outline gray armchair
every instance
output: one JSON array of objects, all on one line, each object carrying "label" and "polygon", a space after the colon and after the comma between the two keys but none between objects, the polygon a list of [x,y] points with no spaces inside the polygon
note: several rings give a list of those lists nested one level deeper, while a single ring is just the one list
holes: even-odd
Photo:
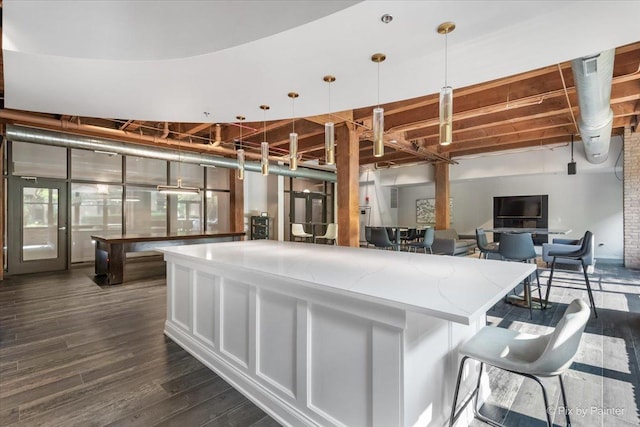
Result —
[{"label": "gray armchair", "polygon": [[[548,267],[553,261],[553,257],[549,256],[549,252],[560,252],[569,253],[574,252],[580,249],[582,244],[582,239],[553,238],[553,243],[544,243],[542,246],[542,260],[547,263]],[[593,234],[591,238],[590,252],[584,259],[585,264],[589,273],[593,273],[595,265],[594,247]],[[559,264],[564,264],[577,265],[581,266],[581,261],[577,259],[563,259],[556,262]]]}]

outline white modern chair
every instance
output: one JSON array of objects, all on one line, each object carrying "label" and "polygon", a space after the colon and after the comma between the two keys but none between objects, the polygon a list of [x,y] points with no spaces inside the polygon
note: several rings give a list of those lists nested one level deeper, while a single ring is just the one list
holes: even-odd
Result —
[{"label": "white modern chair", "polygon": [[317,239],[333,240],[334,245],[337,244],[337,224],[333,223],[329,223],[327,227],[325,234],[320,236],[316,236],[313,241],[317,243]]},{"label": "white modern chair", "polygon": [[[548,426],[552,427],[552,418],[546,391],[544,386],[538,377],[549,377],[558,376],[564,407],[569,408],[566,398],[562,375],[571,365],[578,349],[583,331],[590,316],[590,307],[580,299],[575,299],[568,307],[553,332],[545,335],[533,335],[498,327],[486,326],[460,347],[461,359],[452,407],[449,425],[452,426],[469,402],[473,400],[473,411],[477,418],[493,426],[502,426],[479,413],[477,406],[477,398],[484,364],[533,379],[541,386]],[[468,358],[480,361],[479,375],[476,387],[456,413],[456,405],[464,364]],[[565,411],[567,425],[570,425],[569,411]]]},{"label": "white modern chair", "polygon": [[293,223],[291,226],[291,233],[294,238],[299,238],[304,239],[307,241],[313,237],[313,235],[305,232],[302,224],[298,223]]}]

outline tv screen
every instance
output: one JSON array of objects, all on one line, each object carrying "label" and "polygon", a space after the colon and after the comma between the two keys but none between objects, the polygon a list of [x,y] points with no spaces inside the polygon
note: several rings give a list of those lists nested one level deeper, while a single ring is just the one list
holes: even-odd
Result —
[{"label": "tv screen", "polygon": [[514,196],[510,197],[497,197],[497,217],[504,218],[511,218],[515,217],[520,218],[538,218],[542,217],[542,196]]}]

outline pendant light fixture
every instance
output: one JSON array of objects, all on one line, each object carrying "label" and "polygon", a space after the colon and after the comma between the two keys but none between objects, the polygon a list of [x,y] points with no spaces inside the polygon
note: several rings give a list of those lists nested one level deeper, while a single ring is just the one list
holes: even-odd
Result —
[{"label": "pendant light fixture", "polygon": [[372,55],[371,59],[373,62],[378,64],[378,75],[377,79],[378,83],[377,91],[378,95],[378,103],[377,107],[373,109],[373,157],[382,157],[384,154],[384,109],[380,107],[380,63],[384,61],[386,58],[385,54],[381,53],[377,53]]},{"label": "pendant light fixture", "polygon": [[[331,165],[335,164],[335,131],[334,124],[331,120],[325,123],[325,162],[327,165]],[[331,83],[337,79],[331,75],[327,75],[323,77],[324,81],[328,83],[329,91],[329,114],[331,114]]]},{"label": "pendant light fixture", "polygon": [[182,186],[181,169],[181,156],[180,145],[178,145],[178,168],[177,185],[157,185],[157,191],[161,193],[168,194],[200,194],[200,189],[196,187],[190,187]]},{"label": "pendant light fixture", "polygon": [[289,136],[289,156],[290,158],[289,169],[293,171],[297,169],[298,155],[297,151],[298,139],[298,135],[295,131],[295,99],[300,95],[295,92],[291,92],[287,94],[292,100],[292,131]]},{"label": "pendant light fixture", "polygon": [[266,112],[270,107],[267,105],[261,105],[259,109],[262,109],[264,113],[263,141],[261,143],[261,172],[263,176],[267,176],[269,173],[269,158],[268,160],[269,152],[269,145],[266,139]]},{"label": "pendant light fixture", "polygon": [[438,26],[437,33],[445,35],[445,83],[440,92],[440,97],[439,110],[440,114],[439,137],[439,141],[440,145],[449,145],[452,141],[452,122],[453,100],[453,92],[452,87],[448,85],[447,78],[447,37],[455,28],[455,24],[452,22],[444,22]]},{"label": "pendant light fixture", "polygon": [[237,160],[238,164],[237,179],[242,181],[244,178],[245,164],[245,153],[243,147],[243,142],[242,138],[243,132],[243,122],[245,119],[245,117],[240,115],[235,118],[240,122],[239,149],[237,149]]}]

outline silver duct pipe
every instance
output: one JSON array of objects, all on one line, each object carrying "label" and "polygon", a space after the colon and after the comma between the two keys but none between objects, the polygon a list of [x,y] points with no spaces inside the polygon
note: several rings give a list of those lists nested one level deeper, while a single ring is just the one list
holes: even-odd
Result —
[{"label": "silver duct pipe", "polygon": [[[6,140],[51,145],[60,147],[104,151],[111,152],[122,155],[152,158],[169,161],[190,163],[234,169],[239,168],[235,159],[190,152],[179,152],[175,150],[170,150],[105,139],[34,128],[23,127],[9,124],[6,127]],[[322,171],[306,168],[300,168],[292,172],[287,166],[270,165],[269,172],[277,175],[320,180],[332,182],[336,181],[336,174],[332,172]],[[260,162],[245,162],[245,170],[255,172],[261,172]]]},{"label": "silver duct pipe", "polygon": [[583,142],[587,159],[592,164],[602,163],[607,161],[613,122],[613,112],[610,106],[610,102],[615,49],[611,49],[597,55],[575,59],[571,64],[578,100],[580,115],[578,122],[579,131]]}]

